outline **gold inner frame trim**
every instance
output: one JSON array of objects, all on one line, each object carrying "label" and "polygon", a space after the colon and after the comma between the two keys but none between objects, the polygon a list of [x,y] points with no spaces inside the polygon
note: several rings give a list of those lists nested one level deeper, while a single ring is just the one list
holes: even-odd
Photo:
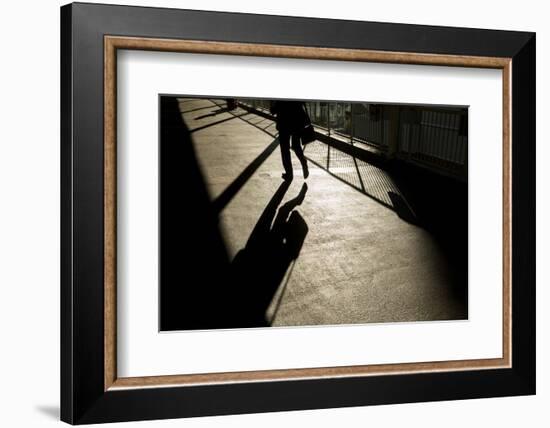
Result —
[{"label": "gold inner frame trim", "polygon": [[[105,36],[104,41],[104,390],[135,388],[247,382],[319,378],[356,377],[360,376],[507,368],[511,367],[512,314],[511,309],[511,209],[512,166],[511,161],[511,85],[512,79],[511,58],[429,54],[348,49],[243,43]],[[116,166],[116,119],[117,49],[272,57],[428,65],[502,69],[503,86],[503,312],[502,328],[503,346],[501,358],[390,364],[272,370],[121,378],[117,377],[116,264],[116,182],[117,173]]]}]

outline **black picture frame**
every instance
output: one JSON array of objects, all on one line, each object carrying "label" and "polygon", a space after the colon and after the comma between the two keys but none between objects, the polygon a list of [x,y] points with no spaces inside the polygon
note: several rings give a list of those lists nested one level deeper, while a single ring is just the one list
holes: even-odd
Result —
[{"label": "black picture frame", "polygon": [[[535,33],[276,16],[76,3],[61,7],[61,420],[76,424],[292,410],[535,394],[535,42]],[[511,108],[512,112],[512,267],[512,367],[503,369],[439,372],[259,382],[110,390],[104,389],[104,147],[104,35],[334,48],[433,54],[512,58]]]}]

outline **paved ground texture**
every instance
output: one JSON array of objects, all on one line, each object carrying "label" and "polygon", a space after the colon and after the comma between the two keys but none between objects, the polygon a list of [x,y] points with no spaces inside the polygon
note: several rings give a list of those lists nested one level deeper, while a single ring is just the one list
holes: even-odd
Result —
[{"label": "paved ground texture", "polygon": [[[255,252],[255,240],[267,238],[287,248],[280,273],[264,313],[266,325],[277,326],[463,319],[467,317],[467,303],[453,287],[453,265],[432,233],[410,221],[416,215],[391,176],[383,170],[320,142],[315,142],[307,146],[305,152],[309,162],[310,174],[308,180],[303,179],[300,165],[293,153],[294,180],[286,187],[281,179],[282,167],[273,121],[241,109],[226,111],[222,102],[200,99],[179,99],[179,108],[191,135],[192,142],[211,200],[218,207],[219,223],[229,258],[234,261],[245,247]],[[402,216],[402,207],[410,212]]]}]

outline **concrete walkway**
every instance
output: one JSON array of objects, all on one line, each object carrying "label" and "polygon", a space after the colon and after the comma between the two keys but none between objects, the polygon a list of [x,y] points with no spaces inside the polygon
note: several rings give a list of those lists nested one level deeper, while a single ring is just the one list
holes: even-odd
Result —
[{"label": "concrete walkway", "polygon": [[[319,142],[314,142],[306,147],[305,153],[309,160],[310,175],[305,189],[299,162],[293,153],[294,179],[279,206],[306,192],[303,202],[295,207],[307,225],[307,233],[298,256],[289,267],[265,314],[267,323],[274,326],[464,319],[467,315],[466,303],[456,297],[452,290],[449,263],[442,255],[435,240],[427,231],[400,218],[394,209],[392,195],[400,195],[399,189],[384,171]],[[219,208],[220,227],[231,259],[245,247],[257,222],[281,184],[282,168],[275,127],[272,121],[241,109],[224,111],[225,104],[201,99],[179,99],[179,105],[183,118],[190,131],[196,153],[212,200]]]}]

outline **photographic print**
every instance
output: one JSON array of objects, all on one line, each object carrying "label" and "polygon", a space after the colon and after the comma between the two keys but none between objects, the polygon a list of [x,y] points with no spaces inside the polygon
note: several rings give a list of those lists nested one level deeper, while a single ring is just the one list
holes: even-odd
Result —
[{"label": "photographic print", "polygon": [[160,222],[160,331],[460,320],[468,319],[468,106],[394,104],[348,101],[238,98],[159,95]]}]

